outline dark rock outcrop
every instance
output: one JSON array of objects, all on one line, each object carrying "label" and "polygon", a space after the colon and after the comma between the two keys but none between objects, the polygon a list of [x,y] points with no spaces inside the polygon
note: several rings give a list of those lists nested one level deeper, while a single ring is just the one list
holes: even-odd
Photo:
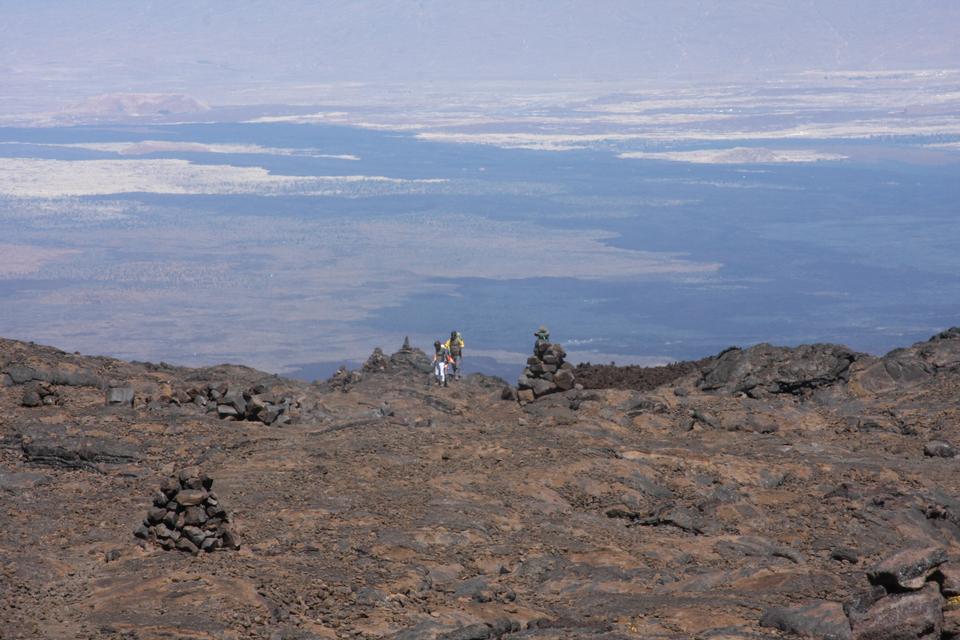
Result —
[{"label": "dark rock outcrop", "polygon": [[906,549],[882,561],[868,572],[868,578],[872,584],[882,586],[889,592],[908,590],[916,590],[922,588],[933,571],[947,560],[947,553],[943,548],[935,547]]},{"label": "dark rock outcrop", "polygon": [[720,353],[716,359],[704,366],[702,377],[698,385],[701,390],[732,395],[740,393],[756,398],[779,394],[801,395],[806,392],[846,382],[849,378],[850,366],[864,355],[842,346],[829,344],[803,345],[793,348],[761,344],[746,349],[732,348]]},{"label": "dark rock outcrop", "polygon": [[850,613],[852,640],[935,640],[940,638],[943,624],[943,600],[935,583],[928,583],[922,590],[903,594],[891,595],[880,599],[862,611],[854,609]]},{"label": "dark rock outcrop", "polygon": [[960,327],[953,327],[934,336],[929,339],[906,348],[896,349],[866,366],[855,378],[867,390],[877,392],[901,388],[907,388],[920,384],[945,371],[960,371]]},{"label": "dark rock outcrop", "polygon": [[32,463],[56,467],[102,471],[105,465],[112,465],[133,463],[141,459],[141,455],[133,446],[99,437],[68,435],[67,429],[62,426],[44,426],[39,425],[25,428],[20,433],[22,451],[25,459]]}]

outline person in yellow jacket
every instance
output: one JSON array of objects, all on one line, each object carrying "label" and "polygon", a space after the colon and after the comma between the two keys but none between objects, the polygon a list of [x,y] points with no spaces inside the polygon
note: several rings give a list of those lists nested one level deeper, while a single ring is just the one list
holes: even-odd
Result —
[{"label": "person in yellow jacket", "polygon": [[463,350],[465,345],[461,334],[456,331],[452,331],[449,339],[442,345],[449,353],[453,360],[453,373],[456,380],[461,380],[461,363]]}]

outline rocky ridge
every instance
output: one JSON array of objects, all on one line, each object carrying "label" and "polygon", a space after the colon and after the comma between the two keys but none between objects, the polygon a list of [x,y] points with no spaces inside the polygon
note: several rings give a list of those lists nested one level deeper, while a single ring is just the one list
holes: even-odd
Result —
[{"label": "rocky ridge", "polygon": [[[312,385],[230,365],[200,369],[81,356],[22,342],[0,340],[0,590],[3,637],[18,638],[557,638],[948,638],[957,636],[960,552],[960,494],[955,445],[960,439],[960,330],[955,329],[879,358],[828,344],[789,348],[759,345],[657,373],[629,372],[642,388],[569,388],[518,404],[515,390],[501,380],[473,374],[446,389],[431,386],[428,356],[408,344],[390,356],[377,350],[363,367]],[[165,550],[173,530],[196,546],[186,517],[226,520],[216,509],[231,504],[231,536],[229,553],[177,553]],[[282,426],[246,417],[254,395],[285,408]],[[52,401],[24,407],[25,389],[41,385]],[[207,492],[195,506],[169,500],[184,491]],[[213,505],[200,470],[218,479]],[[246,419],[221,419],[220,404],[231,406]],[[146,539],[133,537],[147,513]],[[243,412],[223,398],[243,399]]]}]

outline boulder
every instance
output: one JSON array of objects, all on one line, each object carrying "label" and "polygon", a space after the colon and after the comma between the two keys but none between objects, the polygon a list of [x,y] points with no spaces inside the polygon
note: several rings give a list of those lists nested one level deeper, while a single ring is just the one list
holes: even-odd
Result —
[{"label": "boulder", "polygon": [[259,413],[258,419],[266,425],[271,425],[275,423],[282,413],[281,407],[273,404],[269,404],[262,409]]},{"label": "boulder", "polygon": [[29,408],[41,406],[43,401],[37,389],[28,387],[24,389],[21,401],[21,405]]},{"label": "boulder", "polygon": [[205,509],[199,505],[186,508],[184,512],[184,524],[191,526],[202,526],[207,520],[207,514]]},{"label": "boulder", "polygon": [[778,347],[767,344],[761,344],[745,349],[734,348],[726,350],[705,366],[698,386],[704,390],[732,395],[744,393],[752,397],[764,397],[773,394],[788,394],[799,395],[807,391],[847,382],[852,364],[864,356],[843,346],[828,344],[802,345],[796,348]]},{"label": "boulder", "polygon": [[65,426],[35,426],[21,432],[21,447],[27,461],[57,467],[103,471],[102,465],[134,463],[140,460],[140,453],[131,446],[114,440],[100,437],[66,435]]},{"label": "boulder", "polygon": [[111,387],[106,390],[105,395],[105,403],[108,405],[132,405],[134,401],[134,391],[132,387],[128,386],[121,386],[119,387]]},{"label": "boulder", "polygon": [[929,442],[924,445],[924,455],[930,457],[952,458],[956,456],[956,450],[950,443],[939,440],[935,440]]},{"label": "boulder", "polygon": [[33,368],[23,365],[12,365],[5,370],[6,375],[9,377],[13,384],[20,385],[32,380],[39,380],[43,379],[43,376]]},{"label": "boulder", "polygon": [[815,600],[799,606],[783,608],[772,608],[765,611],[760,620],[760,627],[772,628],[806,637],[827,640],[851,640],[851,627],[841,603],[822,600]]},{"label": "boulder", "polygon": [[216,408],[218,414],[220,418],[237,417],[240,415],[236,409],[232,406],[227,404],[218,404]]},{"label": "boulder", "polygon": [[877,359],[857,373],[857,380],[864,389],[877,392],[899,388],[908,388],[924,382],[944,370],[956,370],[960,365],[960,327],[954,327],[938,334],[923,342],[916,343],[910,347],[893,350],[881,358]]},{"label": "boulder", "polygon": [[208,494],[203,490],[197,490],[185,489],[178,492],[175,498],[176,502],[181,506],[186,507],[195,506],[201,504],[206,498]]},{"label": "boulder", "polygon": [[572,371],[568,369],[564,369],[555,374],[553,380],[554,384],[562,391],[565,391],[573,389],[575,382],[575,377]]},{"label": "boulder", "polygon": [[222,406],[232,407],[234,411],[232,415],[239,416],[244,416],[246,413],[246,401],[242,392],[235,389],[231,389],[220,399],[219,404]]},{"label": "boulder", "polygon": [[920,589],[934,570],[947,561],[947,553],[945,549],[938,547],[904,549],[879,563],[868,572],[868,578],[872,584],[882,586],[889,592]]},{"label": "boulder", "polygon": [[157,524],[161,522],[168,511],[163,507],[159,507],[155,506],[148,510],[146,521],[150,524]]},{"label": "boulder", "polygon": [[557,390],[557,386],[553,381],[542,379],[534,379],[532,382],[532,390],[535,397],[540,397],[551,393],[552,392]]},{"label": "boulder", "polygon": [[852,611],[850,617],[853,640],[940,640],[943,624],[942,601],[937,584],[929,583],[920,591],[884,597],[864,611]]}]

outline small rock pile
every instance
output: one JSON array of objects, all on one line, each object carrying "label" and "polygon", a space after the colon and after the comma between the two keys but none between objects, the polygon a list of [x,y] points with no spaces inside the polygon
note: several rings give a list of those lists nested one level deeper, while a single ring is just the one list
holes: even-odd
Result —
[{"label": "small rock pile", "polygon": [[566,353],[560,344],[550,342],[546,340],[538,339],[534,346],[534,353],[527,361],[527,366],[518,379],[518,400],[522,403],[530,402],[537,398],[554,393],[573,389],[575,384],[574,366],[565,361]]},{"label": "small rock pile", "polygon": [[31,381],[24,384],[21,405],[25,407],[37,407],[43,405],[52,405],[57,404],[59,397],[58,393],[49,383],[40,381]]},{"label": "small rock pile", "polygon": [[291,412],[299,404],[291,397],[280,397],[270,392],[265,385],[259,384],[249,389],[243,390],[233,385],[223,383],[218,385],[208,384],[202,387],[190,389],[186,393],[190,402],[206,408],[208,412],[216,412],[221,419],[259,421],[266,425],[281,426],[292,422]]},{"label": "small rock pile", "polygon": [[432,374],[432,365],[431,360],[423,350],[411,346],[408,336],[406,337],[400,349],[388,357],[381,348],[377,346],[359,370],[353,371],[342,365],[325,383],[328,388],[346,392],[369,376],[382,374],[395,375],[409,375]]},{"label": "small rock pile", "polygon": [[231,519],[212,490],[213,481],[197,467],[188,467],[165,480],[156,494],[143,522],[133,533],[137,538],[155,543],[167,550],[176,549],[196,554],[202,551],[209,552],[219,549],[239,549],[239,541],[230,526]]},{"label": "small rock pile", "polygon": [[761,626],[775,628],[807,637],[861,640],[888,638],[952,638],[960,636],[960,566],[948,562],[947,551],[938,547],[906,549],[884,560],[866,573],[872,586],[844,604],[821,600],[787,608],[774,608],[766,611],[760,621]]}]

